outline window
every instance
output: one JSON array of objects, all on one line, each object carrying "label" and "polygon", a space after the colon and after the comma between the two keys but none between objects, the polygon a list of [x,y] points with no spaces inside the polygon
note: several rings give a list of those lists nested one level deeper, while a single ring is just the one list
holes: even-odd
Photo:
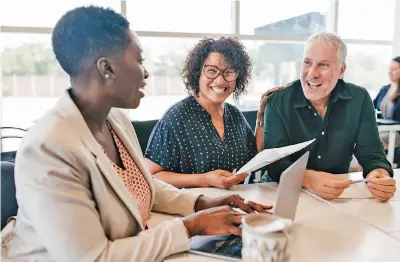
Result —
[{"label": "window", "polygon": [[139,37],[144,53],[144,64],[150,75],[146,81],[147,85],[145,88],[145,96],[141,101],[141,105],[136,110],[129,110],[129,115],[132,120],[140,120],[159,119],[171,105],[187,96],[187,93],[180,74],[183,67],[183,62],[189,51],[200,40],[193,38],[175,38]]},{"label": "window", "polygon": [[362,0],[340,0],[339,5],[338,32],[343,38],[356,39],[383,40],[393,40],[394,27],[395,21],[395,0],[373,0],[368,1]]},{"label": "window", "polygon": [[[284,40],[294,40],[307,37],[313,32],[327,29],[327,21],[331,22],[336,18],[329,13],[332,9],[332,0],[206,0],[202,1],[192,0],[117,0],[23,1],[5,2],[0,9],[0,25],[15,27],[15,33],[0,33],[1,75],[2,91],[2,125],[27,128],[56,102],[58,98],[69,85],[69,80],[55,59],[50,46],[50,34],[36,34],[34,29],[17,27],[41,27],[52,28],[56,22],[66,11],[79,6],[92,4],[111,8],[127,17],[131,24],[131,29],[143,33],[139,36],[144,52],[144,63],[150,74],[140,108],[126,111],[132,120],[158,119],[173,104],[187,95],[180,73],[182,69],[182,63],[188,52],[203,36],[233,33],[236,18],[232,9],[238,2],[240,6],[239,29],[239,37],[246,47],[252,59],[253,67],[252,78],[247,91],[239,100],[227,100],[242,109],[254,109],[258,107],[260,95],[268,89],[278,85],[284,85],[299,78],[303,48],[303,42],[284,42]],[[347,69],[344,79],[367,88],[373,97],[387,81],[387,67],[392,57],[393,45],[387,42],[394,40],[395,0],[338,0],[338,34],[345,39],[358,39],[363,40],[356,44],[348,44],[348,54]],[[126,4],[126,10],[121,10],[122,3]],[[378,45],[376,40],[387,41]],[[270,40],[260,40],[270,36]]]},{"label": "window", "polygon": [[55,58],[50,45],[50,35],[28,34],[2,34],[1,62],[2,90],[2,125],[24,128],[30,127],[35,120],[39,118],[42,114],[54,104],[57,98],[69,86],[69,79],[62,70]]},{"label": "window", "polygon": [[242,96],[236,104],[239,108],[244,110],[257,108],[260,100],[260,95],[270,88],[280,85],[285,85],[299,78],[304,45],[301,43],[289,43],[245,40],[247,41],[242,41],[246,47],[253,63],[252,79],[248,88],[247,94]]},{"label": "window", "polygon": [[78,6],[93,5],[112,8],[117,12],[120,12],[120,0],[80,0],[58,1],[38,0],[32,1],[26,0],[24,1],[7,1],[6,3],[2,3],[2,7],[0,10],[0,25],[15,26],[49,27],[54,27],[56,23],[65,12]]},{"label": "window", "polygon": [[179,32],[202,33],[231,33],[231,0],[204,0],[200,1],[196,0],[170,0],[166,1],[154,0],[132,0],[127,3],[127,17],[131,23],[131,29],[138,31],[160,31]]},{"label": "window", "polygon": [[307,36],[315,31],[324,30],[326,25],[325,18],[326,14],[329,9],[330,0],[304,0],[300,1],[286,0],[246,0],[240,2],[240,34],[259,35],[284,36]]},{"label": "window", "polygon": [[392,58],[392,46],[361,45],[359,44],[348,44],[347,69],[344,76],[344,80],[366,88],[373,99],[376,96],[382,86],[389,83],[388,74],[388,67]]}]

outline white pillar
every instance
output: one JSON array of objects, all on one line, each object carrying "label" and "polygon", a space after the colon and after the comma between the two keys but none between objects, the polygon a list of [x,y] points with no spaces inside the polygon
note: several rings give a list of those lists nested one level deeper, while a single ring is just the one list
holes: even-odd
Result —
[{"label": "white pillar", "polygon": [[240,33],[240,0],[232,0],[231,3],[231,20],[232,30],[232,34],[239,35]]},{"label": "white pillar", "polygon": [[338,31],[338,23],[339,5],[339,0],[332,0],[330,3],[329,10],[326,19],[326,31],[337,33]]},{"label": "white pillar", "polygon": [[120,12],[122,16],[127,17],[127,4],[126,0],[121,0],[120,5]]},{"label": "white pillar", "polygon": [[395,15],[394,28],[393,47],[393,57],[398,56],[400,56],[400,0],[396,0],[395,5]]}]

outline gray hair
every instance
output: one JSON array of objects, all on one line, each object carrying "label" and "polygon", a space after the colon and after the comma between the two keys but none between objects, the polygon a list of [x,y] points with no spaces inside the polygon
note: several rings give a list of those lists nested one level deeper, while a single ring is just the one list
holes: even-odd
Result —
[{"label": "gray hair", "polygon": [[346,45],[339,36],[334,33],[328,32],[317,32],[310,36],[306,41],[306,47],[311,46],[309,45],[320,43],[324,43],[335,50],[337,54],[338,64],[342,65],[346,63],[347,51],[347,47]]}]

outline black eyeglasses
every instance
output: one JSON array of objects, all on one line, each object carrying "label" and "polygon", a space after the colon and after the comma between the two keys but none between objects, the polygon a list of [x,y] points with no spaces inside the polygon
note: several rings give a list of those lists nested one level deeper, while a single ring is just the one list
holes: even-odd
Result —
[{"label": "black eyeglasses", "polygon": [[203,68],[204,75],[209,79],[216,79],[221,73],[225,81],[230,82],[231,82],[237,79],[238,75],[238,71],[228,68],[221,70],[217,67],[212,65],[205,65]]}]

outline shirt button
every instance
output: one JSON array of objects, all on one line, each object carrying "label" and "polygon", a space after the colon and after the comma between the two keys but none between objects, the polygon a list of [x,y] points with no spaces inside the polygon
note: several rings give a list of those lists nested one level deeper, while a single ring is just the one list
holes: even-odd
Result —
[{"label": "shirt button", "polygon": [[309,109],[311,109],[311,106],[308,106]]},{"label": "shirt button", "polygon": [[324,132],[322,132],[322,135],[324,135]]},{"label": "shirt button", "polygon": [[321,159],[321,157],[322,156],[318,155],[318,159]]},{"label": "shirt button", "polygon": [[314,116],[318,115],[316,114],[318,113],[314,113]]}]

